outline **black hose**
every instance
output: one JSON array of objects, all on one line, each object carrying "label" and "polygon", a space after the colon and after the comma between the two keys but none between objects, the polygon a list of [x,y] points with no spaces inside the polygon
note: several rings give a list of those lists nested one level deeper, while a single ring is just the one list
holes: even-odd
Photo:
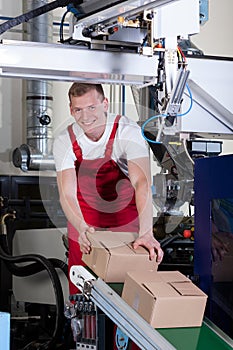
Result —
[{"label": "black hose", "polygon": [[26,13],[11,19],[7,21],[0,25],[0,34],[2,34],[8,30],[20,24],[28,21],[31,19],[46,13],[50,11],[60,7],[64,7],[71,3],[75,3],[79,4],[83,2],[82,1],[74,0],[73,1],[67,0],[57,0],[52,2],[32,10]]},{"label": "black hose", "polygon": [[[21,267],[9,262],[7,266],[8,270],[14,275],[21,277],[30,276],[34,274],[38,273],[44,270],[45,270],[45,268],[42,264],[34,263],[33,263],[29,265],[25,265]],[[68,279],[68,265],[61,260],[56,258],[47,258],[48,261],[52,264],[54,268],[58,268],[61,269]],[[0,235],[0,246],[6,255],[11,256],[8,246],[7,241],[7,236],[5,235]]]},{"label": "black hose", "polygon": [[[14,275],[15,275],[19,277],[23,277],[30,276],[45,270],[45,267],[40,264],[37,263],[33,263],[29,265],[25,265],[21,267],[11,263],[10,262],[7,266],[8,270]],[[68,268],[66,264],[60,260],[55,258],[48,258],[47,260],[51,263],[54,268],[58,268],[62,270],[65,274],[67,278],[68,276]]]},{"label": "black hose", "polygon": [[[20,256],[11,256],[5,253],[0,245],[0,257],[6,264],[7,267],[9,263],[16,263],[35,262],[42,265],[43,269],[47,270],[48,273],[53,285],[55,293],[56,302],[57,310],[56,309],[57,314],[54,332],[51,340],[46,343],[44,349],[52,349],[52,346],[57,343],[58,340],[61,336],[63,326],[64,316],[63,317],[64,309],[64,301],[62,289],[60,281],[56,271],[54,267],[50,261],[46,258],[40,255],[36,254],[27,254]],[[15,270],[13,274],[17,275]],[[19,276],[23,275],[20,272]]]},{"label": "black hose", "polygon": [[[60,280],[55,269],[57,267],[61,269],[68,278],[68,268],[66,264],[62,261],[56,258],[48,259],[43,256],[36,254],[28,254],[20,256],[12,256],[10,251],[9,244],[11,245],[12,240],[15,232],[15,221],[10,218],[5,222],[7,234],[0,234],[0,257],[4,262],[9,271],[14,275],[22,277],[23,276],[28,276],[44,270],[47,270],[55,291],[56,307],[56,319],[54,331],[51,339],[43,344],[40,344],[40,349],[52,349],[61,337],[62,332],[64,325],[64,302],[63,293],[61,285]],[[30,262],[30,265],[22,266],[18,266],[15,264],[29,262]],[[8,242],[8,237],[10,238],[10,242]]]},{"label": "black hose", "polygon": [[178,239],[184,238],[183,237],[182,235],[178,233],[179,234],[177,234],[173,236],[166,237],[162,240],[160,241],[160,245],[162,249],[163,249],[172,242]]}]

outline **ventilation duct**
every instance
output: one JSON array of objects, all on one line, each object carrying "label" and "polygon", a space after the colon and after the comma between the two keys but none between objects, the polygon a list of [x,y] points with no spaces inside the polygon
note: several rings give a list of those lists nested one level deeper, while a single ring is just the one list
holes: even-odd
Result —
[{"label": "ventilation duct", "polygon": [[[54,162],[52,154],[52,105],[53,101],[52,92],[52,82],[40,80],[26,80],[26,143],[15,149],[13,153],[13,162],[15,166],[20,168],[24,171],[46,169],[54,169]],[[44,42],[48,43],[53,41],[53,15],[49,12],[32,19],[26,24],[26,37],[25,39],[31,42]],[[24,12],[31,11],[49,2],[46,0],[29,0],[23,1],[24,7]]]}]

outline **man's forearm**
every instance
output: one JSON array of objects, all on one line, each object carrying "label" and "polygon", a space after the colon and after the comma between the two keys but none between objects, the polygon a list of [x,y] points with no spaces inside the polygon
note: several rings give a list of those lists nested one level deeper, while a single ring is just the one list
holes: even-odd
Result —
[{"label": "man's forearm", "polygon": [[152,198],[150,186],[149,188],[147,184],[142,184],[140,185],[139,185],[135,192],[136,204],[139,216],[139,236],[146,234],[144,233],[149,233],[153,234],[153,215]]},{"label": "man's forearm", "polygon": [[65,197],[60,197],[60,202],[63,210],[68,221],[71,223],[73,227],[79,231],[82,230],[85,223],[81,210],[78,203],[76,199],[69,199]]}]

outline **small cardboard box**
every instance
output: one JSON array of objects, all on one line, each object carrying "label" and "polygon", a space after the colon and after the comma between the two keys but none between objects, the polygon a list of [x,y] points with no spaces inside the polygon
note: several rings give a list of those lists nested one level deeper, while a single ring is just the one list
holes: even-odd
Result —
[{"label": "small cardboard box", "polygon": [[122,298],[146,320],[152,327],[157,328],[191,327],[196,327],[201,326],[207,299],[207,295],[204,293],[185,276],[177,271],[163,271],[159,272],[153,271],[132,271],[127,273],[122,294]]},{"label": "small cardboard box", "polygon": [[149,252],[143,247],[139,246],[136,250],[132,248],[132,244],[138,236],[138,233],[126,232],[98,231],[93,234],[88,234],[88,238],[91,243],[91,250],[90,254],[83,254],[82,257],[83,262],[99,277],[103,279],[106,282],[123,283],[127,272],[136,269],[141,271],[144,270],[157,270],[158,265],[156,261],[156,258],[151,261],[149,258]]}]

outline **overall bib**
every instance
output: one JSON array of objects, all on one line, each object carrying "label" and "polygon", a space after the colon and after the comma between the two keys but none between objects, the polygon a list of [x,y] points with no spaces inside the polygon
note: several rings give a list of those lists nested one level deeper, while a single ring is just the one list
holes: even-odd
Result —
[{"label": "overall bib", "polygon": [[[92,160],[87,160],[82,158],[82,151],[73,132],[71,124],[68,129],[76,159],[75,164],[77,180],[77,198],[85,221],[89,226],[93,226],[96,230],[101,229],[124,232],[125,231],[138,232],[139,228],[138,218],[138,214],[135,201],[135,194],[134,189],[128,177],[122,171],[116,162],[111,158],[114,140],[117,132],[120,116],[117,116],[114,123],[109,139],[106,146],[104,157]],[[68,222],[69,256],[69,270],[72,265],[84,265],[81,259],[82,255],[78,242],[78,231]],[[77,288],[70,282],[70,294],[77,293]]]}]

